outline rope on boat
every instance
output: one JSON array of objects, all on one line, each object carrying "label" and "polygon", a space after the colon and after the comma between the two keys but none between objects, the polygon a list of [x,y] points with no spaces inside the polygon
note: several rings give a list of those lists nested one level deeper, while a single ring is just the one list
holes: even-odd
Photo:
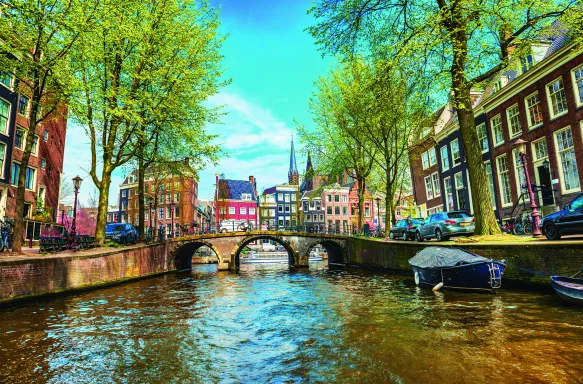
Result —
[{"label": "rope on boat", "polygon": [[[512,267],[520,270],[526,272],[537,275],[554,276],[562,276],[570,274],[571,273],[548,272],[536,271],[524,268],[511,264],[507,264],[507,267]],[[569,277],[573,277],[577,275],[582,272],[583,272],[583,268],[582,268],[574,274]]]}]

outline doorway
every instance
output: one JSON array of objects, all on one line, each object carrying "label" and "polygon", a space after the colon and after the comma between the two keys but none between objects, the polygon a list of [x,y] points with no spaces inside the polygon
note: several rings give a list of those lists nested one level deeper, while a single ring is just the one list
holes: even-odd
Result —
[{"label": "doorway", "polygon": [[550,172],[548,168],[543,165],[537,166],[539,184],[541,188],[539,196],[542,198],[542,206],[550,206],[554,205],[554,199],[552,187],[552,182]]}]

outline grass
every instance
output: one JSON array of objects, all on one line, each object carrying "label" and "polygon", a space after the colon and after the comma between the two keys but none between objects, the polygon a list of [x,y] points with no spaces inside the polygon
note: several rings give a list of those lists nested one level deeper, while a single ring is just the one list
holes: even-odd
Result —
[{"label": "grass", "polygon": [[545,240],[546,238],[542,236],[538,238],[534,238],[530,236],[518,236],[507,234],[502,234],[498,235],[494,235],[474,236],[457,238],[453,240],[456,243],[464,244],[469,243],[525,243],[535,241]]}]

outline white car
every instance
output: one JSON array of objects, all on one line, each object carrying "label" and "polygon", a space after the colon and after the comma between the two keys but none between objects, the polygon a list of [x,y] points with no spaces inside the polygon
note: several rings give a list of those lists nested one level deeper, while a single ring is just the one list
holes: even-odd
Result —
[{"label": "white car", "polygon": [[237,232],[246,231],[249,224],[248,224],[244,221],[243,221],[231,219],[229,220],[224,220],[220,223],[219,232],[223,233],[230,232]]}]

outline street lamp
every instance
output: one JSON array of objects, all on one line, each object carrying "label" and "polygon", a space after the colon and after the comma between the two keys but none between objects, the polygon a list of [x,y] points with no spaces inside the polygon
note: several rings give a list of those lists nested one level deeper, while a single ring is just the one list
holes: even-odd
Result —
[{"label": "street lamp", "polygon": [[172,200],[170,204],[171,214],[171,237],[174,238],[174,216],[175,202]]},{"label": "street lamp", "polygon": [[533,230],[532,235],[534,237],[538,237],[542,236],[539,227],[540,219],[540,215],[537,208],[532,187],[530,180],[530,177],[527,165],[526,144],[527,143],[525,140],[518,138],[514,143],[515,148],[516,148],[521,159],[525,175],[530,201],[531,214]]},{"label": "street lamp", "polygon": [[74,190],[75,194],[73,212],[73,217],[71,229],[71,238],[70,247],[73,248],[75,247],[76,233],[76,221],[77,205],[77,201],[79,189],[83,180],[78,176],[72,179],[73,181]]},{"label": "street lamp", "polygon": [[380,198],[378,197],[374,200],[376,200],[377,206],[377,214],[378,228],[381,229],[380,214]]}]

